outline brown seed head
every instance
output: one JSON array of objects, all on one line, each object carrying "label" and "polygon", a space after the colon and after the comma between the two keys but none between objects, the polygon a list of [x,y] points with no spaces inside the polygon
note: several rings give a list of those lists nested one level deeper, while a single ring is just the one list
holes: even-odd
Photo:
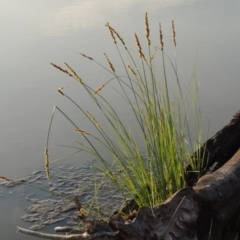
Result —
[{"label": "brown seed head", "polygon": [[94,59],[82,53],[79,54],[82,55],[84,57],[90,59],[88,60],[92,60]]},{"label": "brown seed head", "polygon": [[81,129],[75,129],[75,132],[78,132],[84,135],[88,135],[90,134],[86,131]]},{"label": "brown seed head", "polygon": [[138,37],[136,33],[134,34],[135,40],[137,45],[140,58],[144,59],[146,61],[145,55],[143,54],[142,50]]},{"label": "brown seed head", "polygon": [[14,181],[4,176],[0,175],[0,180],[9,181]]},{"label": "brown seed head", "polygon": [[47,179],[51,178],[50,177],[49,162],[48,148],[46,147],[44,152],[45,158],[45,168]]},{"label": "brown seed head", "polygon": [[174,22],[172,19],[172,31],[173,43],[176,48],[176,35]]},{"label": "brown seed head", "polygon": [[51,65],[63,72],[67,74],[71,77],[73,77],[73,75],[66,70],[57,65],[53,63],[50,63]]},{"label": "brown seed head", "polygon": [[157,52],[157,48],[155,48],[155,50],[151,56],[150,60],[152,61],[154,58]]},{"label": "brown seed head", "polygon": [[102,129],[99,123],[98,122],[88,110],[87,112],[86,112],[88,116],[91,120],[96,126],[99,130],[103,130]]},{"label": "brown seed head", "polygon": [[115,74],[115,70],[113,66],[106,53],[102,53],[104,54],[111,69]]},{"label": "brown seed head", "polygon": [[72,67],[65,62],[66,63],[64,63],[67,67],[73,74],[76,80],[80,82],[82,85],[83,81],[82,80],[78,75],[72,68]]},{"label": "brown seed head", "polygon": [[149,36],[150,33],[148,21],[148,16],[146,11],[145,16],[145,22],[146,36],[147,41],[148,45],[149,47],[151,43]]},{"label": "brown seed head", "polygon": [[65,87],[61,87],[56,90],[60,93],[60,94],[64,96],[64,92],[63,94],[62,90],[67,87],[66,85]]},{"label": "brown seed head", "polygon": [[109,30],[111,35],[113,39],[115,44],[116,44],[116,40],[114,35],[113,32],[113,28],[109,25],[108,21],[105,25]]},{"label": "brown seed head", "polygon": [[102,88],[106,85],[103,84],[95,90],[94,94],[97,94],[100,90],[101,92]]},{"label": "brown seed head", "polygon": [[57,90],[60,94],[64,96],[64,94],[61,90],[63,89],[59,88]]},{"label": "brown seed head", "polygon": [[162,52],[164,48],[163,40],[163,37],[162,32],[161,23],[159,23],[159,30],[160,42]]},{"label": "brown seed head", "polygon": [[130,65],[128,65],[128,67],[133,75],[136,76],[138,75],[136,73]]},{"label": "brown seed head", "polygon": [[125,47],[126,51],[127,49],[126,45],[124,41],[121,37],[118,32],[116,32],[113,28],[114,32],[123,45]]},{"label": "brown seed head", "polygon": [[125,49],[127,50],[126,44],[125,43],[123,39],[116,30],[112,28],[112,30],[115,34],[117,37],[121,42]]},{"label": "brown seed head", "polygon": [[111,35],[114,40],[115,45],[117,43],[116,40],[115,35],[114,37],[114,33],[121,42],[125,49],[127,50],[126,44],[125,43],[123,39],[116,30],[112,27],[111,27],[109,23],[108,22],[105,26],[109,28]]}]

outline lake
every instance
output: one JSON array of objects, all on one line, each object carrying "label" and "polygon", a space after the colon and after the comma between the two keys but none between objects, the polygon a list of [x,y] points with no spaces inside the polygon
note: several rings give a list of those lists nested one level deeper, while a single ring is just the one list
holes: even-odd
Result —
[{"label": "lake", "polygon": [[[81,77],[90,84],[97,87],[106,81],[109,75],[102,69],[83,58],[78,53],[82,52],[92,57],[107,66],[103,53],[106,52],[116,67],[120,67],[119,59],[114,45],[107,29],[104,25],[109,22],[134,50],[135,46],[133,34],[137,32],[142,42],[145,42],[144,13],[148,12],[150,28],[150,37],[154,45],[159,46],[158,31],[158,22],[162,25],[165,50],[170,57],[174,57],[171,32],[171,20],[175,21],[177,44],[177,57],[180,80],[185,84],[191,79],[194,69],[195,61],[197,68],[197,79],[200,84],[199,96],[200,95],[202,115],[205,129],[210,121],[209,138],[223,127],[239,109],[240,69],[240,31],[239,27],[240,17],[240,0],[234,0],[230,2],[221,0],[153,0],[149,2],[141,0],[106,1],[60,0],[45,1],[15,0],[1,0],[0,5],[1,54],[0,77],[1,81],[0,96],[0,131],[1,135],[0,152],[0,174],[13,179],[23,178],[35,171],[44,168],[44,150],[46,143],[49,124],[54,106],[58,106],[75,119],[79,120],[84,129],[88,129],[89,125],[75,109],[57,91],[58,87],[67,86],[66,92],[83,103],[85,108],[94,113],[95,108],[77,82],[52,67],[50,62],[63,66],[65,61],[75,68]],[[24,189],[18,189],[10,194],[0,186],[0,209],[2,217],[0,221],[0,239],[27,239],[26,237],[16,233],[16,225],[27,226],[20,220],[24,212],[20,197]],[[71,145],[76,136],[71,125],[61,114],[57,113],[55,117],[50,138],[50,145]],[[57,164],[83,164],[89,160],[86,155],[74,155],[57,161]],[[64,155],[70,154],[70,150],[65,148],[57,147],[51,150],[51,159],[57,159]],[[124,104],[110,91],[106,91],[110,98],[124,110]]]}]

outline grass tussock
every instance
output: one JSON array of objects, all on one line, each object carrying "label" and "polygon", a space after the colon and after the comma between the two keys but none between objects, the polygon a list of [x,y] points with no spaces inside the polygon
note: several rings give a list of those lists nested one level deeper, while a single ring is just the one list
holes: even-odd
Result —
[{"label": "grass tussock", "polygon": [[[78,81],[91,97],[107,123],[102,126],[98,119],[85,109],[63,91],[64,88],[59,88],[58,92],[78,108],[80,112],[88,118],[96,132],[96,136],[79,127],[62,111],[56,106],[51,119],[47,141],[47,150],[53,116],[56,109],[73,124],[76,132],[81,133],[83,142],[75,141],[83,149],[99,160],[105,167],[99,168],[115,185],[125,198],[133,198],[139,206],[154,206],[162,202],[169,196],[184,186],[185,182],[185,175],[184,164],[190,162],[194,171],[199,172],[200,166],[190,156],[201,145],[202,139],[201,118],[198,95],[198,87],[195,76],[189,84],[188,88],[183,90],[178,76],[176,56],[176,35],[174,23],[172,21],[172,28],[173,46],[176,58],[172,61],[164,51],[164,46],[162,28],[159,22],[159,47],[152,46],[148,16],[146,12],[145,17],[146,46],[142,47],[138,35],[133,34],[139,57],[129,51],[124,40],[114,28],[108,23],[106,24],[117,50],[123,68],[125,72],[124,76],[117,75],[116,70],[108,55],[104,53],[110,70],[90,56],[80,53],[85,58],[105,69],[112,77],[94,90],[66,63],[67,70],[52,63],[54,67]],[[104,94],[104,88],[112,81],[117,82],[118,86],[115,93],[125,100],[126,106],[130,107],[134,120],[134,128],[138,130],[133,134],[132,128],[125,120],[125,116],[121,116]],[[170,87],[167,69],[167,64],[171,66],[175,79],[175,88]],[[96,142],[101,146],[111,155],[111,159],[105,159],[97,149]],[[49,177],[49,166],[48,151],[45,151],[46,163],[45,162],[47,176]],[[194,139],[190,135],[190,128],[189,124],[190,118],[194,123]],[[107,133],[106,124],[111,130],[111,136]],[[186,98],[190,95],[191,99]]]}]

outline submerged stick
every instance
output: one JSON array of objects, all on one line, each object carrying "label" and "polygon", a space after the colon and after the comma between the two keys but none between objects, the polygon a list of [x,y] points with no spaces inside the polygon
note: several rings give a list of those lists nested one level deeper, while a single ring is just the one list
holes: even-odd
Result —
[{"label": "submerged stick", "polygon": [[55,227],[55,232],[61,232],[75,234],[83,234],[84,232],[75,228],[66,226],[62,226],[60,227]]},{"label": "submerged stick", "polygon": [[82,234],[61,235],[59,234],[51,234],[34,231],[18,227],[17,226],[17,230],[22,233],[38,237],[47,239],[62,240],[102,240],[114,240],[118,233],[116,232],[109,232],[103,231],[95,233],[91,235],[90,235],[86,232]]}]

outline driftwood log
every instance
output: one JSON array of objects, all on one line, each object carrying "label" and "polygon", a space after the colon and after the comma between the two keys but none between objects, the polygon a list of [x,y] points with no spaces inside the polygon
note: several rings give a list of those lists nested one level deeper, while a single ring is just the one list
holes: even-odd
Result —
[{"label": "driftwood log", "polygon": [[[116,214],[109,218],[109,222],[98,221],[93,219],[84,220],[86,227],[85,232],[67,227],[59,227],[54,230],[58,232],[71,232],[67,235],[53,234],[47,234],[28,230],[19,227],[17,231],[47,239],[105,239],[114,240],[119,239],[142,240],[146,239],[173,240],[177,239],[190,240],[235,240],[240,239],[238,233],[240,218],[240,110],[225,127],[206,142],[199,151],[197,155],[205,153],[202,164],[201,178],[197,179],[195,175],[186,174],[186,181],[188,185],[169,198],[162,204],[151,209],[146,207],[139,209],[136,215],[131,218],[125,219]],[[186,167],[186,171],[190,173],[191,169],[190,165]],[[194,155],[193,156],[194,161],[200,161]]]}]

